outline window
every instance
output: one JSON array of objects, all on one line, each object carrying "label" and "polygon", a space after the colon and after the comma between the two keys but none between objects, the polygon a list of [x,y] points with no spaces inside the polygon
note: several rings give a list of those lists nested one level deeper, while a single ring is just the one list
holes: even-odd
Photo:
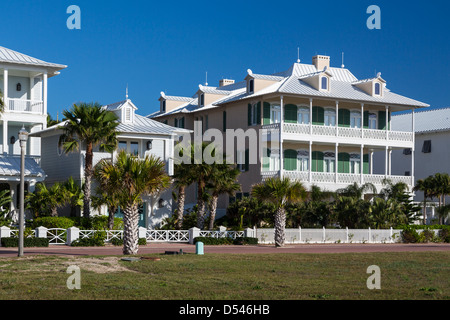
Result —
[{"label": "window", "polygon": [[357,111],[351,111],[350,116],[350,127],[353,128],[361,128],[362,123],[361,112]]},{"label": "window", "polygon": [[163,100],[162,103],[161,111],[164,113],[166,112],[166,100]]},{"label": "window", "polygon": [[199,102],[201,108],[202,107],[204,106],[204,94],[203,93],[201,94],[200,95],[199,101],[200,100]]},{"label": "window", "polygon": [[334,109],[325,109],[324,116],[324,125],[327,126],[335,126],[336,124],[336,113]]},{"label": "window", "polygon": [[335,172],[335,153],[333,152],[325,152],[324,155],[324,172],[326,172],[330,173]]},{"label": "window", "polygon": [[119,151],[122,150],[123,150],[127,151],[127,142],[125,141],[119,141],[118,146]]},{"label": "window", "polygon": [[274,123],[280,123],[281,121],[281,109],[280,105],[271,105],[270,117],[272,125]]},{"label": "window", "polygon": [[425,140],[423,144],[422,152],[425,153],[431,153],[431,140]]},{"label": "window", "polygon": [[125,108],[125,121],[129,122],[130,120],[131,122],[131,108]]},{"label": "window", "polygon": [[310,118],[309,108],[305,107],[299,107],[297,112],[298,114],[298,121],[296,121],[300,124],[309,124],[310,120],[309,118]]},{"label": "window", "polygon": [[406,148],[403,150],[403,154],[406,155],[411,155],[412,153],[412,149],[410,148]]},{"label": "window", "polygon": [[328,90],[328,78],[326,77],[322,77],[321,80],[321,89],[324,90]]},{"label": "window", "polygon": [[361,173],[360,168],[361,167],[360,164],[361,159],[360,154],[350,154],[350,173],[355,174],[359,174]]},{"label": "window", "polygon": [[280,158],[279,149],[271,149],[270,156],[270,162],[269,171],[278,171],[280,167]]},{"label": "window", "polygon": [[133,156],[139,156],[139,143],[137,142],[131,142],[130,145],[130,154]]},{"label": "window", "polygon": [[405,174],[403,175],[407,176],[411,176],[411,172],[409,171],[405,171]]},{"label": "window", "polygon": [[377,115],[373,113],[369,113],[369,121],[368,125],[369,129],[378,129],[377,124]]},{"label": "window", "polygon": [[380,83],[376,82],[374,86],[374,89],[375,95],[381,95],[381,87]]},{"label": "window", "polygon": [[248,83],[248,91],[249,93],[253,93],[254,91],[254,79],[250,79]]},{"label": "window", "polygon": [[251,125],[257,125],[258,123],[258,105],[256,102],[255,104],[251,105]]},{"label": "window", "polygon": [[309,169],[309,151],[303,150],[299,150],[297,154],[297,170],[300,171],[308,171]]}]

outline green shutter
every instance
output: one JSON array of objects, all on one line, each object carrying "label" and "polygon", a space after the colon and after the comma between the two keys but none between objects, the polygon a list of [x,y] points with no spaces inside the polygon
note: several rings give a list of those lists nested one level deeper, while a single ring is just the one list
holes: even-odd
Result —
[{"label": "green shutter", "polygon": [[270,168],[270,162],[271,150],[269,149],[264,149],[263,158],[263,162],[262,166],[264,171],[268,171]]},{"label": "green shutter", "polygon": [[338,156],[338,173],[350,173],[350,155],[347,153],[339,153]]},{"label": "green shutter", "polygon": [[252,124],[251,110],[252,108],[251,104],[248,104],[248,126],[251,126]]},{"label": "green shutter", "polygon": [[227,120],[226,115],[227,115],[225,110],[224,112],[223,110],[223,131],[226,131],[227,127]]},{"label": "green shutter", "polygon": [[363,127],[367,129],[369,126],[369,111],[364,111],[363,118]]},{"label": "green shutter", "polygon": [[263,124],[266,125],[270,124],[270,104],[268,102],[264,102],[263,107]]},{"label": "green shutter", "polygon": [[318,151],[313,151],[312,154],[312,161],[311,170],[314,172],[323,172],[324,168],[324,155],[322,152]]},{"label": "green shutter", "polygon": [[315,125],[323,125],[324,123],[324,110],[322,107],[314,106],[313,105],[312,116],[312,124]]},{"label": "green shutter", "polygon": [[363,157],[363,174],[369,174],[369,156],[368,154],[364,154]]},{"label": "green shutter", "polygon": [[246,149],[245,152],[245,171],[249,171],[249,149]]},{"label": "green shutter", "polygon": [[174,120],[174,127],[178,127],[178,120],[176,117]]},{"label": "green shutter", "polygon": [[284,119],[286,123],[297,123],[297,106],[292,104],[286,104],[284,110]]},{"label": "green shutter", "polygon": [[185,117],[182,117],[182,118],[180,122],[180,128],[185,128]]},{"label": "green shutter", "polygon": [[261,102],[258,102],[257,107],[257,124],[260,125],[261,125]]},{"label": "green shutter", "polygon": [[347,109],[339,109],[338,112],[338,126],[343,127],[349,127],[350,125],[350,111]]},{"label": "green shutter", "polygon": [[284,169],[288,171],[293,171],[297,170],[297,153],[296,151],[291,149],[288,149],[284,151]]},{"label": "green shutter", "polygon": [[390,128],[391,122],[391,112],[388,112],[388,130],[391,130],[391,126]]},{"label": "green shutter", "polygon": [[378,114],[378,129],[381,130],[385,130],[386,128],[386,112],[384,111],[379,111]]}]

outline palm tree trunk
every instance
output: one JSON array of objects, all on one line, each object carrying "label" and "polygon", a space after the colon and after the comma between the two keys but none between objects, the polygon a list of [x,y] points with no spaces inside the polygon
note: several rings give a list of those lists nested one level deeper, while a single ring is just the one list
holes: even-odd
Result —
[{"label": "palm tree trunk", "polygon": [[284,246],[285,242],[285,233],[286,215],[285,210],[283,207],[279,207],[277,210],[275,217],[275,221],[274,225],[275,229],[275,245],[276,247],[280,247]]},{"label": "palm tree trunk", "polygon": [[86,219],[90,217],[90,211],[91,189],[91,184],[93,172],[93,147],[92,143],[88,143],[86,148],[85,161],[85,175],[84,196],[83,215]]},{"label": "palm tree trunk", "polygon": [[204,196],[203,191],[204,193],[203,183],[198,182],[198,191],[197,210],[197,228],[201,229],[201,231],[204,227],[205,217],[205,211],[206,207],[204,199]]},{"label": "palm tree trunk", "polygon": [[114,216],[117,209],[116,207],[112,206],[108,208],[108,229],[111,230],[113,229],[114,225]]},{"label": "palm tree trunk", "polygon": [[179,189],[178,193],[177,212],[177,228],[180,229],[181,229],[183,218],[184,213],[185,197],[185,186],[180,186]]},{"label": "palm tree trunk", "polygon": [[218,195],[214,194],[213,193],[211,200],[211,206],[210,217],[209,226],[209,230],[213,230],[214,226],[214,224],[217,208],[218,199]]},{"label": "palm tree trunk", "polygon": [[133,204],[127,206],[124,211],[123,222],[124,222],[123,247],[123,255],[133,255],[137,254],[138,250],[138,233],[139,213],[137,204]]}]

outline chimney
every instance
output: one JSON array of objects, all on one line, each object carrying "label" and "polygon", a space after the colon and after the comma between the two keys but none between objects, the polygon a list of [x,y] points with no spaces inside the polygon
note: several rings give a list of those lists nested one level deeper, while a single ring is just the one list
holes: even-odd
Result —
[{"label": "chimney", "polygon": [[221,79],[219,82],[219,87],[222,87],[227,85],[234,84],[235,82],[235,80],[227,79]]},{"label": "chimney", "polygon": [[329,56],[317,55],[312,58],[312,63],[316,68],[318,71],[322,71],[326,66],[327,68],[327,70],[330,66],[330,58]]}]

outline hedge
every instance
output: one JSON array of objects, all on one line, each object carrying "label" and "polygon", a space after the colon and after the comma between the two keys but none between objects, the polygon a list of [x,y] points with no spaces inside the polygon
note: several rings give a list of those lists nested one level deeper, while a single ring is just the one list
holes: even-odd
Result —
[{"label": "hedge", "polygon": [[[418,227],[414,225],[415,226],[408,226],[404,227],[401,233],[402,241],[404,243],[418,243],[439,242],[443,242],[450,243],[450,226],[440,226],[440,228],[428,228],[424,225]],[[433,230],[437,230],[435,229],[440,229],[437,236]],[[419,230],[423,230],[420,233]]]},{"label": "hedge", "polygon": [[[49,239],[47,238],[36,238],[33,237],[29,238],[24,238],[24,247],[48,247],[49,245]],[[19,240],[20,239],[16,238],[6,237],[8,238],[1,238],[1,245],[4,247],[18,247]]]},{"label": "hedge", "polygon": [[258,244],[258,240],[257,238],[245,237],[241,237],[234,239],[226,237],[222,238],[206,237],[197,237],[195,238],[194,239],[194,244],[198,242],[201,242],[206,245],[246,245],[246,244],[250,245],[254,245]]}]

